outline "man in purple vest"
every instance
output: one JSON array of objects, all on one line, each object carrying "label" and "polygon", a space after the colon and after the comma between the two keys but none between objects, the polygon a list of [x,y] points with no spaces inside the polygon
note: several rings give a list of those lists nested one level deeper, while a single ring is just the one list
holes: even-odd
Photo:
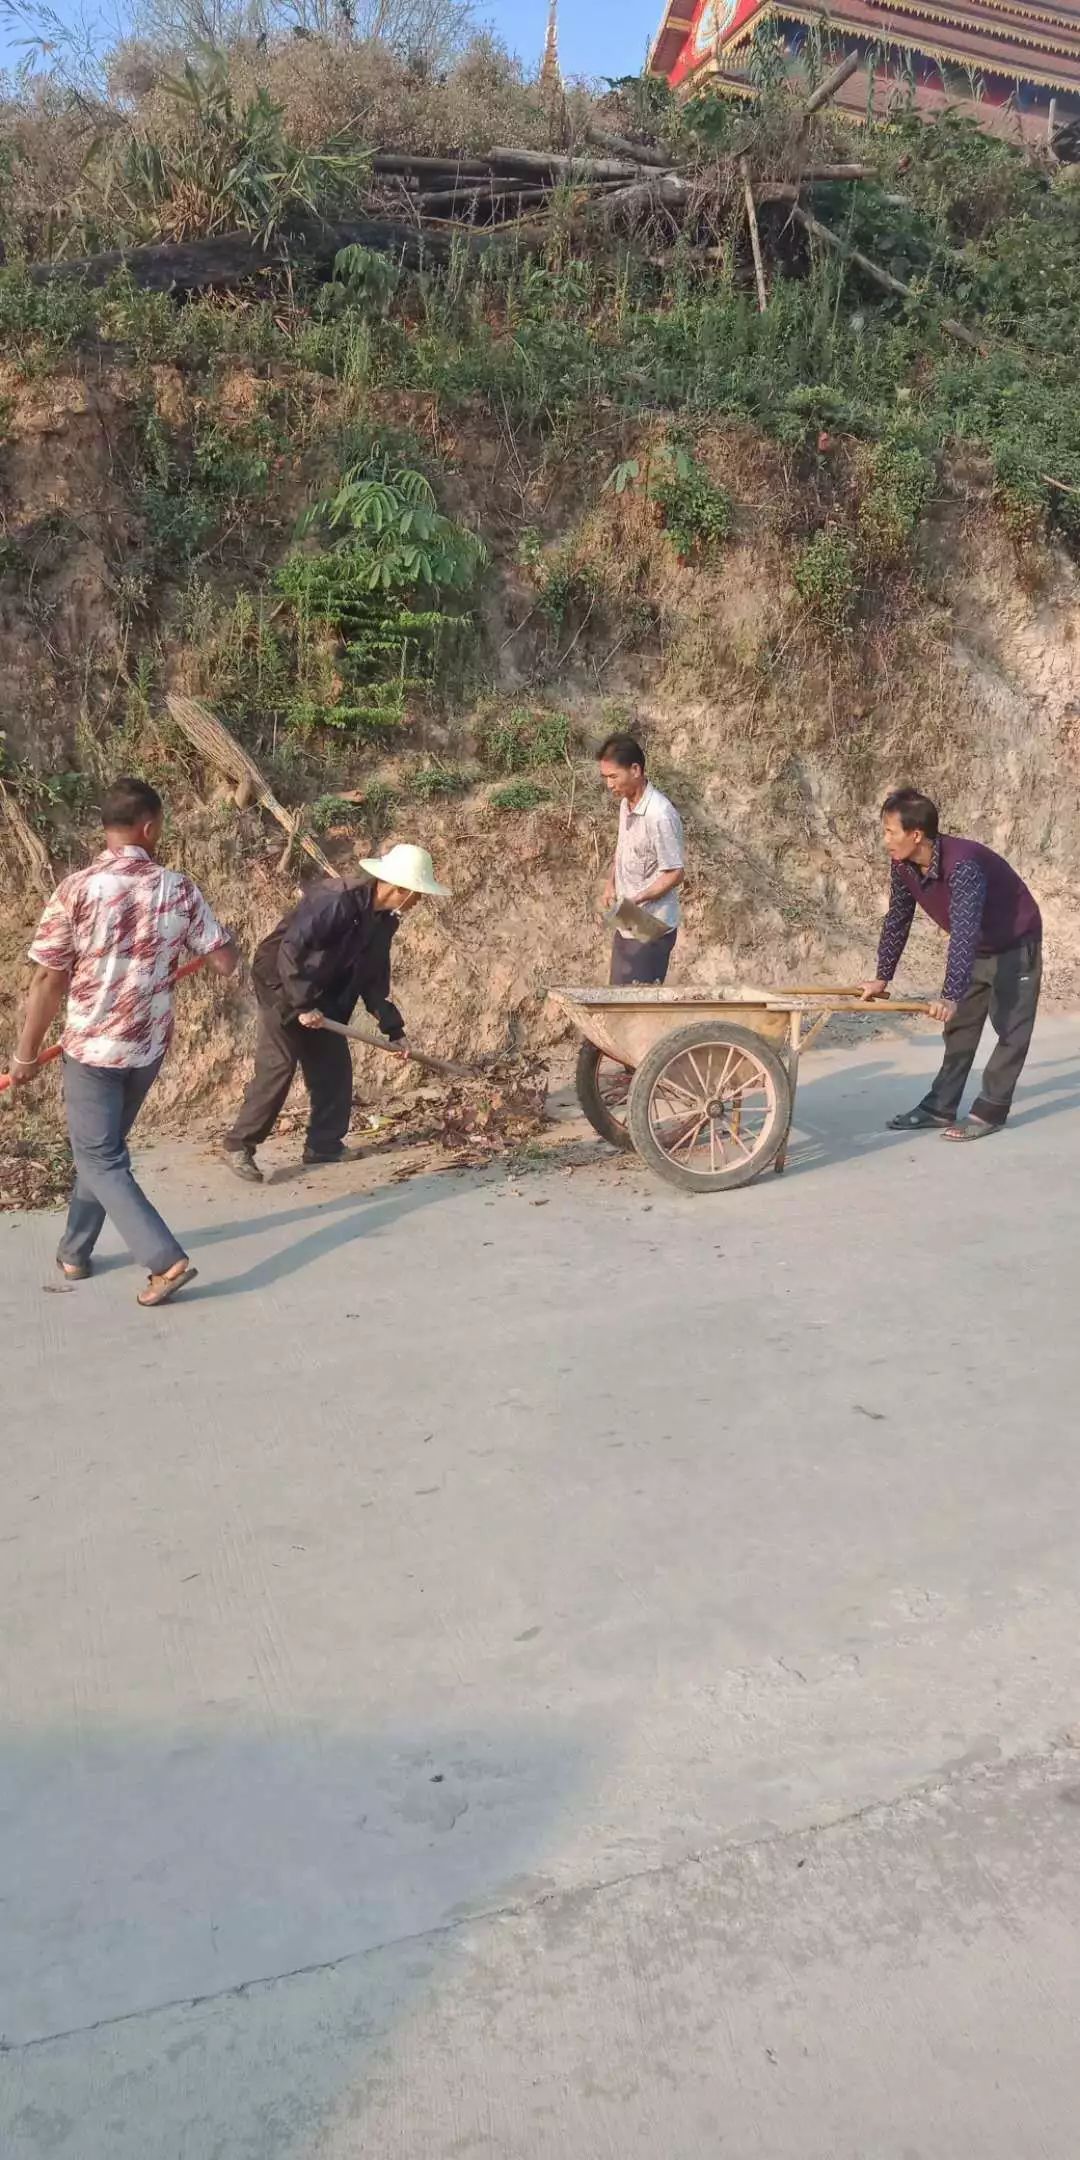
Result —
[{"label": "man in purple vest", "polygon": [[[890,1130],[905,1131],[938,1128],[949,1141],[970,1141],[1002,1129],[1031,1041],[1040,990],[1042,924],[1039,908],[1028,888],[1003,858],[979,842],[940,833],[937,806],[913,787],[891,792],[882,806],[883,841],[892,863],[890,902],[879,944],[876,980],[863,986],[866,998],[885,995],[905,948],[917,903],[950,937],[942,997],[930,1006],[930,1014],[944,1022],[944,1061],[930,1090],[918,1106],[889,1120]],[[988,1014],[998,1041],[983,1075],[981,1092],[966,1119],[957,1118],[962,1094]]]}]

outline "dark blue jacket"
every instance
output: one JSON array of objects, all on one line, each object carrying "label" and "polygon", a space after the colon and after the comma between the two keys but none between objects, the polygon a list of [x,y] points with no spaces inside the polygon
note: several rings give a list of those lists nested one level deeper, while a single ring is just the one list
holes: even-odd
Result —
[{"label": "dark blue jacket", "polygon": [[291,1021],[303,1010],[318,1009],[328,1018],[347,1024],[359,1000],[378,1019],[389,999],[392,940],[400,920],[394,912],[373,909],[374,887],[369,884],[352,886],[338,879],[318,883],[257,947],[252,970],[258,1001],[271,1006],[282,1020]]}]

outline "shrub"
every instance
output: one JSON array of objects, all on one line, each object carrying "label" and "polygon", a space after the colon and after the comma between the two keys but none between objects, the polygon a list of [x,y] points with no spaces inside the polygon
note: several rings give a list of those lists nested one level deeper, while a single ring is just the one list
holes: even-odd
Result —
[{"label": "shrub", "polygon": [[858,531],[871,561],[886,563],[902,555],[919,523],[933,479],[933,467],[917,440],[894,436],[872,452],[868,461],[871,483],[859,507]]},{"label": "shrub", "polygon": [[680,556],[688,557],[696,553],[709,554],[730,536],[732,521],[732,501],[726,490],[712,482],[696,460],[686,450],[676,449],[650,486],[650,495],[662,512],[665,528]]},{"label": "shrub", "polygon": [[335,794],[325,794],[311,803],[304,814],[306,823],[313,833],[323,833],[333,825],[358,823],[361,813],[361,807],[356,801]]},{"label": "shrub", "polygon": [[797,553],[793,570],[793,579],[807,614],[821,632],[828,637],[838,637],[849,624],[858,592],[857,570],[858,554],[855,544],[846,534],[834,529],[827,529],[814,535]]},{"label": "shrub", "polygon": [[492,790],[488,799],[492,806],[503,812],[526,812],[551,800],[550,791],[529,780],[518,778]]},{"label": "shrub", "polygon": [[38,364],[55,365],[68,348],[91,331],[96,322],[96,297],[78,284],[66,281],[33,285],[21,270],[0,270],[0,350],[22,370]]},{"label": "shrub", "polygon": [[545,768],[566,761],[571,755],[574,742],[572,723],[565,714],[517,709],[483,723],[479,733],[479,746],[485,763],[499,772],[510,774]]},{"label": "shrub", "polygon": [[262,83],[243,101],[235,95],[227,55],[209,48],[202,70],[186,59],[181,76],[162,78],[159,93],[174,109],[171,124],[154,133],[145,128],[106,130],[98,140],[91,159],[106,210],[130,237],[183,239],[241,228],[268,242],[291,212],[331,216],[355,185],[364,162],[359,152],[328,145],[304,149],[288,138],[283,108]]},{"label": "shrub", "polygon": [[432,764],[412,774],[409,784],[411,792],[424,800],[442,797],[448,797],[467,792],[471,784],[468,774],[437,764]]}]

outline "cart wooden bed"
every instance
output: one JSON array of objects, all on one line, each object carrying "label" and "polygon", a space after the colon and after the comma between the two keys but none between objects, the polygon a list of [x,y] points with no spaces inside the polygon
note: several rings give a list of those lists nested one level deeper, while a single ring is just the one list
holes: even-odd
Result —
[{"label": "cart wooden bed", "polygon": [[864,1001],[856,989],[815,986],[769,989],[739,983],[715,989],[658,987],[558,988],[550,993],[584,1038],[577,1061],[576,1082],[580,1105],[596,1132],[619,1148],[634,1149],[652,1169],[685,1192],[710,1192],[744,1186],[770,1167],[779,1173],[785,1168],[801,1050],[833,1014],[927,1014],[926,1000]]}]

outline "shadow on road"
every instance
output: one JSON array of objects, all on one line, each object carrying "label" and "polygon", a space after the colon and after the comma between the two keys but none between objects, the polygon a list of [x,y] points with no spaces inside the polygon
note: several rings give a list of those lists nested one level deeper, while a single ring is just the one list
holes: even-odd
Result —
[{"label": "shadow on road", "polygon": [[[788,1178],[898,1146],[929,1146],[937,1137],[934,1132],[888,1132],[887,1118],[912,1106],[925,1094],[937,1065],[936,1058],[924,1076],[901,1075],[892,1064],[880,1061],[858,1068],[857,1085],[840,1094],[836,1072],[799,1080],[796,1108],[795,1132],[786,1174]],[[1046,1067],[1034,1068],[1045,1076],[1022,1082],[1009,1125],[1012,1131],[1080,1107],[1080,1085],[1069,1087],[1065,1073],[1046,1074]],[[1075,1071],[1075,1060],[1054,1061]],[[868,1115],[881,1120],[867,1131]],[[973,1097],[977,1083],[974,1079],[966,1093]]]},{"label": "shadow on road", "polygon": [[222,1281],[202,1284],[185,1294],[184,1305],[267,1288],[331,1253],[339,1252],[357,1240],[376,1234],[416,1211],[450,1196],[454,1188],[445,1177],[432,1176],[413,1180],[406,1186],[329,1198],[305,1208],[282,1210],[189,1232],[186,1242],[193,1253],[247,1236],[290,1227],[318,1217],[319,1228],[254,1263],[249,1269]]},{"label": "shadow on road", "polygon": [[9,2160],[195,2160],[241,2152],[297,2160],[315,2151],[320,2128],[341,2110],[362,2121],[371,2050],[418,2007],[459,1952],[455,1923],[538,1897],[554,1885],[541,1871],[568,1809],[578,1801],[586,1768],[576,1736],[524,1720],[493,1731],[414,1728],[356,1737],[304,1725],[273,1730],[75,1731],[9,1735],[0,1750],[0,1817],[5,1822],[0,1963],[0,2145]]}]

